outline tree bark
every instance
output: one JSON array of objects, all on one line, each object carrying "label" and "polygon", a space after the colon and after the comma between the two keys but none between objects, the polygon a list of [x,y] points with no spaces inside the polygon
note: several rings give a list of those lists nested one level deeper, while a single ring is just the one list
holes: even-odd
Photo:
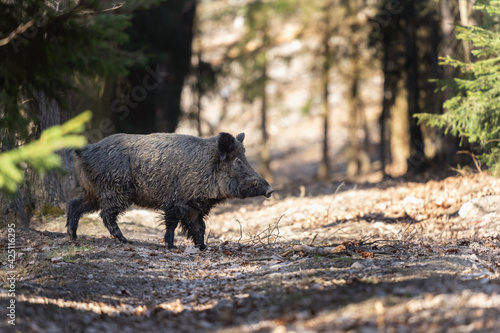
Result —
[{"label": "tree bark", "polygon": [[409,2],[409,7],[405,30],[406,50],[406,69],[408,106],[408,110],[410,126],[410,157],[408,160],[408,171],[422,172],[425,166],[425,147],[421,129],[413,115],[420,112],[419,104],[420,94],[418,75],[419,71],[418,66],[418,60],[416,44],[417,44],[416,27],[416,14],[413,2]]},{"label": "tree bark", "polygon": [[271,182],[273,177],[270,165],[271,161],[271,156],[270,151],[268,146],[269,138],[267,120],[267,95],[266,91],[267,71],[267,50],[263,50],[263,55],[264,60],[262,70],[261,100],[260,119],[260,126],[261,138],[259,160],[259,171],[264,178]]},{"label": "tree bark", "polygon": [[260,120],[260,126],[261,138],[259,160],[259,171],[263,177],[272,183],[273,177],[270,165],[271,163],[271,156],[268,144],[269,142],[269,138],[267,120],[267,112],[268,105],[266,87],[267,89],[268,73],[268,62],[267,55],[270,45],[270,38],[268,34],[268,19],[267,14],[263,14],[265,15],[264,21],[262,55],[261,53],[262,60],[260,90],[261,99]]},{"label": "tree bark", "polygon": [[331,35],[330,14],[330,10],[332,6],[332,2],[328,0],[324,11],[324,23],[323,40],[322,44],[323,50],[322,87],[321,87],[323,98],[322,105],[323,103],[322,120],[323,120],[322,127],[323,138],[322,147],[322,157],[318,169],[318,178],[324,180],[329,177],[331,170],[329,158],[329,132],[330,120],[329,97],[329,92],[328,88],[330,83],[330,79],[331,59],[329,42]]},{"label": "tree bark", "polygon": [[349,144],[347,168],[347,177],[351,178],[359,174],[368,172],[371,168],[370,157],[366,151],[366,147],[361,142],[358,136],[358,131],[366,127],[364,125],[365,118],[362,114],[361,103],[359,93],[359,84],[361,72],[360,59],[357,49],[358,38],[357,33],[353,28],[351,39],[352,49],[350,57],[350,66],[348,76],[349,81],[348,98],[349,126]]},{"label": "tree bark", "polygon": [[[60,169],[47,171],[43,176],[38,175],[31,171],[28,171],[26,182],[27,183],[22,192],[27,209],[33,211],[28,213],[28,217],[32,213],[41,217],[45,215],[59,214],[63,213],[67,202],[76,187],[75,178],[73,174],[73,150],[63,150],[58,152],[62,159],[62,164]],[[58,102],[44,93],[40,92],[35,95],[36,108],[39,115],[39,127],[40,133],[45,130],[55,125],[59,125],[68,119],[71,116],[62,113]]]}]

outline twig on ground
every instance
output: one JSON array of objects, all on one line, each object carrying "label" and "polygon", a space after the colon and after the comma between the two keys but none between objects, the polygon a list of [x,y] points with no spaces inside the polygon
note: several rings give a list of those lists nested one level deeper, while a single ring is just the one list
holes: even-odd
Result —
[{"label": "twig on ground", "polygon": [[330,202],[327,209],[326,221],[328,222],[329,220],[329,214],[330,208],[334,200],[338,198],[337,197],[336,195],[340,189],[341,188],[345,185],[345,182],[342,182],[337,188],[333,196],[333,197]]},{"label": "twig on ground", "polygon": [[309,254],[317,254],[322,255],[335,254],[342,253],[346,251],[346,247],[344,245],[340,245],[336,247],[314,247],[306,245],[294,245],[293,247],[282,254],[281,255],[281,256],[285,256],[293,252],[303,252]]},{"label": "twig on ground", "polygon": [[318,235],[318,233],[316,233],[313,238],[309,244],[309,246],[312,246]]},{"label": "twig on ground", "polygon": [[223,248],[223,246],[228,244],[228,241],[227,240],[225,241],[218,246],[219,252],[221,256],[225,257],[226,255],[224,254],[224,250],[227,250]]},{"label": "twig on ground", "polygon": [[343,229],[347,228],[347,226],[343,226],[337,229],[333,230],[333,232],[332,232],[322,239],[320,243],[323,243],[327,240],[332,236]]},{"label": "twig on ground", "polygon": [[275,225],[274,225],[272,229],[270,229],[267,241],[268,245],[270,245],[270,236],[272,236],[275,229],[277,231],[276,238],[277,240],[280,236],[279,237],[280,232],[278,226],[278,225],[283,217],[286,215],[284,214],[282,214],[279,218]]},{"label": "twig on ground", "polygon": [[241,222],[237,219],[235,220],[238,222],[240,230],[240,237],[237,242],[239,246],[241,246],[240,243],[241,240],[243,236],[242,233],[242,227]]},{"label": "twig on ground", "polygon": [[[265,247],[272,244],[271,238],[275,237],[274,238],[274,244],[279,238],[283,238],[280,234],[279,228],[278,226],[281,220],[285,214],[283,214],[274,225],[269,225],[268,228],[255,235],[250,235],[252,234],[248,233],[249,241],[254,245],[258,243]],[[267,233],[266,235],[262,236],[260,236],[264,234]],[[267,240],[266,243],[263,241]]]},{"label": "twig on ground", "polygon": [[276,259],[272,257],[264,257],[262,258],[254,258],[245,260],[246,262],[261,261],[266,261]]},{"label": "twig on ground", "polygon": [[[481,166],[474,153],[467,151],[457,151],[457,154],[465,154],[471,156],[471,157],[473,160],[476,167],[476,168],[481,175],[483,172],[481,168]],[[490,143],[488,140],[482,147],[483,149],[486,144]],[[492,141],[491,139],[490,141]]]}]

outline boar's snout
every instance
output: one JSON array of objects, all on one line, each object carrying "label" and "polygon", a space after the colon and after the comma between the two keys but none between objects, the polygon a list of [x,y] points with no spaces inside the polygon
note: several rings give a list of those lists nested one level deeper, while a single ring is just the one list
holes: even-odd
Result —
[{"label": "boar's snout", "polygon": [[267,198],[269,198],[274,191],[274,189],[270,186],[268,185],[266,189],[266,191],[264,195]]},{"label": "boar's snout", "polygon": [[258,192],[260,192],[256,195],[262,195],[266,197],[266,198],[270,198],[274,190],[268,183],[266,180],[262,179],[259,180],[261,181],[255,181],[254,185],[258,188]]},{"label": "boar's snout", "polygon": [[274,189],[270,186],[268,182],[258,175],[254,179],[253,177],[247,180],[242,182],[238,187],[237,194],[234,195],[235,197],[244,198],[262,196],[269,198],[274,191]]}]

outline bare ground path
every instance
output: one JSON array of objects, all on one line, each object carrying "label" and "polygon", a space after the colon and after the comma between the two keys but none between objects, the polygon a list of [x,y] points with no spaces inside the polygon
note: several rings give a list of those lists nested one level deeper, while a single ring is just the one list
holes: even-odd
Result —
[{"label": "bare ground path", "polygon": [[[9,326],[6,306],[10,301],[8,283],[1,286],[0,331],[41,332],[311,332],[413,332],[445,332],[500,331],[500,219],[462,219],[457,213],[462,204],[473,198],[500,194],[500,180],[484,175],[456,176],[437,181],[405,182],[393,180],[372,185],[316,183],[280,191],[270,200],[233,201],[215,209],[207,222],[209,249],[203,253],[198,252],[181,235],[177,237],[178,250],[168,252],[160,241],[164,232],[156,213],[134,208],[120,218],[119,226],[132,244],[118,245],[112,240],[96,214],[82,219],[77,243],[69,243],[64,232],[64,217],[54,218],[29,230],[16,229],[16,326]],[[0,258],[2,281],[8,278],[7,231],[2,229]],[[298,251],[298,245],[309,245],[314,248],[333,248],[335,253],[322,255]]]}]

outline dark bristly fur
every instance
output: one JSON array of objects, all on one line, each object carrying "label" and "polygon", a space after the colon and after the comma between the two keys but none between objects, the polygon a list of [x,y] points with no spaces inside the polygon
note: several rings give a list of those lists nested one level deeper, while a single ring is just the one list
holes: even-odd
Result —
[{"label": "dark bristly fur", "polygon": [[127,242],[116,222],[117,216],[132,204],[163,211],[166,226],[165,241],[168,248],[174,248],[174,232],[179,222],[189,238],[203,251],[206,247],[204,243],[205,227],[204,218],[216,204],[231,198],[244,198],[262,195],[269,197],[273,190],[265,180],[251,167],[246,158],[243,144],[244,134],[240,134],[235,138],[227,133],[221,133],[217,136],[204,139],[186,135],[158,133],[147,135],[116,134],[76,151],[76,160],[75,165],[81,185],[81,195],[68,203],[67,230],[71,239],[76,239],[79,219],[83,214],[100,210],[100,215],[110,234],[122,242]]}]

